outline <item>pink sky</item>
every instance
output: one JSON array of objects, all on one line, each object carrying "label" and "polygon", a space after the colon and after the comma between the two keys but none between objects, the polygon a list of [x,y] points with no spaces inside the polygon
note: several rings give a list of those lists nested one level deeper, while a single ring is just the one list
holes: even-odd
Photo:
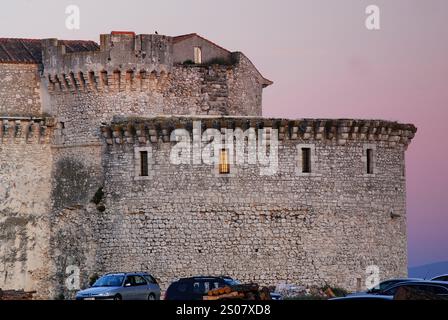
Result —
[{"label": "pink sky", "polygon": [[[448,197],[446,186],[448,178],[446,125],[448,94],[448,0],[337,0],[265,0],[238,0],[216,1],[212,0],[116,1],[98,1],[76,0],[69,1],[21,0],[4,3],[0,12],[1,37],[92,39],[98,41],[100,33],[107,33],[112,30],[130,30],[140,33],[153,33],[156,29],[160,34],[175,35],[196,32],[229,49],[241,51],[248,55],[264,75],[276,83],[264,93],[264,115],[295,118],[312,117],[375,118],[414,123],[419,130],[407,153],[409,257],[410,266],[448,259],[448,231],[446,233]],[[371,4],[377,4],[381,10],[381,31],[369,31],[364,27],[365,7]],[[76,32],[65,29],[65,6],[75,4],[81,8],[81,29]]]}]

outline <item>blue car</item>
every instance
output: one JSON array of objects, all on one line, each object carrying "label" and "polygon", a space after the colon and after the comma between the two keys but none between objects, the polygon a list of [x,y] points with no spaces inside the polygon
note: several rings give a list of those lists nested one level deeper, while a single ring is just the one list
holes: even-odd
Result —
[{"label": "blue car", "polygon": [[88,289],[80,291],[76,294],[76,300],[160,300],[160,296],[161,292],[158,284],[154,277],[147,273],[138,272],[140,273],[110,273],[101,277]]}]

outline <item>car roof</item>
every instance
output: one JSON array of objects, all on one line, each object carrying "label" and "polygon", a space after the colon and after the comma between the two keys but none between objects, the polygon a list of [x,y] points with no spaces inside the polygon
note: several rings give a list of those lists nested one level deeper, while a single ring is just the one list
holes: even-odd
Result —
[{"label": "car roof", "polygon": [[422,284],[427,285],[439,285],[448,288],[448,282],[446,281],[437,281],[425,280],[421,280],[419,281],[411,281],[407,282],[399,283],[390,287],[391,288],[387,288],[386,291],[395,287],[401,286],[416,285]]},{"label": "car roof", "polygon": [[104,274],[105,275],[150,275],[149,273],[145,272],[112,272]]},{"label": "car roof", "polygon": [[234,280],[233,279],[229,277],[217,276],[193,276],[195,277],[191,277],[181,278],[176,281],[198,280],[214,280],[221,279],[219,280],[230,279]]},{"label": "car roof", "polygon": [[392,296],[382,295],[363,294],[359,294],[361,295],[356,295],[343,297],[339,297],[330,299],[328,300],[350,300],[363,299],[382,300],[392,300],[393,298]]},{"label": "car roof", "polygon": [[447,277],[448,275],[448,274],[443,274],[439,275],[431,278],[433,279],[441,277]]},{"label": "car roof", "polygon": [[394,279],[390,279],[382,281],[382,282],[393,281],[416,281],[425,280],[421,278],[392,278]]}]

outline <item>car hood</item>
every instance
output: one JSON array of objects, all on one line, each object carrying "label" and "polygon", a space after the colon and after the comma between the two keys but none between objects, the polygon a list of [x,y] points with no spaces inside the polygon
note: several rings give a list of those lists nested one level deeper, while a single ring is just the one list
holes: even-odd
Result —
[{"label": "car hood", "polygon": [[120,288],[121,287],[92,287],[90,288],[85,290],[79,291],[77,295],[80,296],[94,296],[103,293],[116,290]]}]

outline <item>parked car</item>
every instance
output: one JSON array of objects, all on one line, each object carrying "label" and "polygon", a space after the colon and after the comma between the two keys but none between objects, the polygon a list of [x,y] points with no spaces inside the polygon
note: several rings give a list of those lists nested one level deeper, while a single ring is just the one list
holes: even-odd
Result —
[{"label": "parked car", "polygon": [[110,273],[100,277],[90,288],[78,292],[76,296],[76,300],[159,300],[161,292],[158,284],[154,277],[147,273],[139,272],[134,273]]},{"label": "parked car", "polygon": [[431,281],[447,281],[448,283],[448,274],[443,274],[445,275],[440,275],[431,279]]},{"label": "parked car", "polygon": [[229,277],[215,277],[199,276],[197,277],[183,278],[173,282],[168,288],[165,294],[165,300],[202,300],[203,296],[207,294],[209,290],[222,287],[240,284],[241,283]]},{"label": "parked car", "polygon": [[359,294],[357,295],[349,295],[345,297],[338,297],[330,299],[329,300],[345,301],[349,301],[368,300],[381,300],[388,301],[393,300],[394,296],[390,296],[371,294]]},{"label": "parked car", "polygon": [[383,295],[390,296],[394,296],[398,289],[402,287],[406,287],[411,288],[430,293],[441,296],[448,296],[448,282],[436,281],[428,281],[423,280],[419,281],[414,281],[399,283],[388,288],[381,293]]},{"label": "parked car", "polygon": [[275,292],[271,292],[270,295],[272,300],[283,300],[283,296],[279,293]]},{"label": "parked car", "polygon": [[380,282],[380,283],[377,288],[373,288],[367,291],[368,294],[380,294],[392,286],[396,285],[397,284],[412,281],[420,281],[424,279],[414,278],[393,278],[395,279],[391,279]]},{"label": "parked car", "polygon": [[384,291],[392,286],[397,284],[400,283],[412,281],[419,281],[423,279],[415,278],[393,278],[395,279],[391,279],[380,282],[378,286],[369,290],[361,292],[358,292],[347,295],[348,296],[355,296],[368,294],[381,295]]},{"label": "parked car", "polygon": [[[210,290],[227,286],[239,285],[241,282],[230,277],[226,276],[217,277],[211,276],[198,276],[196,277],[184,278],[174,281],[168,288],[165,294],[165,300],[202,300],[204,295],[207,295]],[[282,298],[281,294],[273,292],[270,293],[272,300],[281,300]]]}]

